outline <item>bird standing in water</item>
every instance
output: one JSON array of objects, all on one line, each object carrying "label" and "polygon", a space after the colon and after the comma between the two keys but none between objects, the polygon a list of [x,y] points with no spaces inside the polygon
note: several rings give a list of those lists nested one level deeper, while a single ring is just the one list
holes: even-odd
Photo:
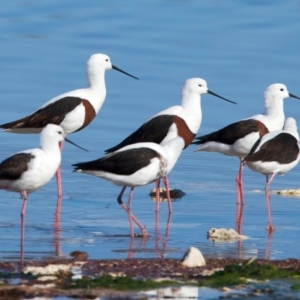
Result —
[{"label": "bird standing in water", "polygon": [[0,165],[0,188],[8,191],[20,193],[23,200],[23,203],[21,211],[21,260],[23,260],[24,230],[25,228],[25,218],[27,199],[27,195],[41,188],[51,180],[61,162],[61,152],[59,147],[59,143],[65,140],[63,130],[60,126],[49,124],[42,130],[40,138],[41,148],[30,149],[20,152],[2,161]]},{"label": "bird standing in water", "polygon": [[[237,104],[214,93],[208,89],[206,81],[200,78],[192,78],[186,80],[182,90],[182,96],[181,105],[173,106],[166,109],[158,113],[152,117],[134,132],[117,145],[105,151],[107,153],[112,153],[126,146],[137,143],[150,142],[163,145],[168,141],[176,137],[182,137],[184,140],[184,148],[188,147],[195,137],[198,130],[201,124],[202,117],[201,102],[201,94],[210,94],[229,102]],[[170,214],[172,211],[169,190],[169,182],[167,176],[163,177],[166,190],[169,210]],[[159,193],[160,179],[156,179],[156,211],[158,214],[159,208]]]},{"label": "bird standing in water", "polygon": [[265,113],[253,116],[253,117],[233,123],[217,131],[203,136],[197,137],[195,142],[192,143],[201,146],[194,151],[201,151],[218,152],[227,155],[239,157],[240,161],[239,171],[236,180],[237,204],[244,205],[242,173],[244,166],[242,159],[249,154],[250,150],[257,141],[259,139],[266,134],[273,131],[282,129],[285,120],[283,102],[284,99],[290,97],[300,99],[300,98],[288,92],[287,87],[283,84],[271,84],[266,90],[264,95]]},{"label": "bird standing in water", "polygon": [[[175,137],[162,145],[147,142],[134,144],[126,146],[97,160],[74,164],[75,168],[74,171],[96,176],[110,181],[119,186],[123,186],[117,200],[120,205],[128,214],[131,238],[134,234],[132,220],[134,220],[141,230],[143,237],[147,237],[148,233],[146,229],[131,212],[131,202],[133,195],[134,188],[140,186],[146,185],[167,175],[173,168],[179,157],[185,144],[184,139],[180,137]],[[127,206],[122,201],[122,196],[127,186],[131,188]]]},{"label": "bird standing in water", "polygon": [[276,174],[284,174],[290,171],[298,164],[300,158],[300,154],[299,133],[298,135],[296,120],[292,118],[287,118],[285,122],[284,129],[272,132],[265,135],[259,140],[253,148],[250,154],[249,154],[242,160],[253,171],[258,172],[266,176],[266,181],[265,192],[268,211],[268,224],[267,229],[269,233],[273,233],[274,229],[271,216],[270,195],[269,188]]},{"label": "bird standing in water", "polygon": [[[105,76],[105,71],[111,69],[116,70],[136,79],[139,79],[112,65],[109,56],[97,53],[91,56],[87,63],[87,74],[88,84],[87,88],[79,89],[68,92],[55,97],[47,102],[39,109],[30,115],[12,122],[0,125],[6,132],[26,134],[31,133],[39,133],[49,123],[59,125],[63,128],[65,136],[71,133],[81,130],[91,123],[99,111],[103,104],[106,97]],[[59,200],[58,207],[61,205],[62,189],[60,167],[56,171],[57,188]],[[60,148],[62,151],[63,144],[63,140],[60,144]]]}]

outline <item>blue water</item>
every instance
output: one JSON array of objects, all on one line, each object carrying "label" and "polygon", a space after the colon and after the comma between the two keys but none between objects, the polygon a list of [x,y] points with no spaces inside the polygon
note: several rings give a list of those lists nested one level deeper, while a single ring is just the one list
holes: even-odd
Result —
[{"label": "blue water", "polygon": [[[165,1],[124,2],[84,1],[74,0],[43,2],[41,1],[3,1],[0,14],[0,61],[1,123],[11,121],[30,113],[54,96],[70,90],[86,86],[85,65],[90,55],[99,52],[109,54],[114,65],[140,78],[138,82],[113,70],[106,73],[107,99],[97,117],[86,129],[70,136],[73,141],[89,149],[88,154],[68,144],[64,147],[62,169],[64,196],[59,233],[55,233],[53,226],[56,201],[56,185],[54,179],[41,190],[30,195],[27,208],[26,223],[25,258],[67,256],[73,250],[87,251],[91,258],[126,258],[131,247],[135,257],[181,257],[186,248],[192,245],[200,248],[207,257],[269,257],[275,259],[300,256],[299,224],[300,204],[299,198],[272,195],[272,213],[276,231],[269,241],[266,233],[267,215],[264,194],[252,192],[264,188],[265,178],[246,169],[244,175],[246,203],[241,231],[251,239],[238,243],[215,243],[206,239],[206,231],[212,227],[235,228],[235,179],[239,160],[212,153],[194,153],[193,145],[185,150],[169,177],[172,188],[181,189],[188,195],[172,204],[174,209],[169,236],[165,238],[165,226],[167,219],[167,205],[162,203],[159,236],[154,235],[154,204],[148,194],[153,186],[136,188],[133,203],[133,212],[147,228],[152,236],[146,241],[137,238],[130,246],[127,216],[115,201],[120,189],[112,184],[94,177],[72,173],[72,163],[94,159],[102,156],[104,150],[116,144],[154,114],[165,108],[180,103],[180,90],[186,78],[201,77],[207,80],[209,89],[238,103],[233,105],[208,95],[202,96],[203,121],[198,134],[204,134],[263,111],[263,93],[268,85],[278,82],[286,83],[290,93],[300,96],[300,62],[299,58],[300,2],[296,1]],[[21,201],[18,194],[0,191],[0,259],[19,259],[20,217]],[[1,160],[18,151],[38,146],[38,135],[17,135],[1,133]],[[277,176],[272,185],[273,189],[299,188],[299,165],[284,177]],[[285,99],[285,115],[300,118],[300,100]]]}]

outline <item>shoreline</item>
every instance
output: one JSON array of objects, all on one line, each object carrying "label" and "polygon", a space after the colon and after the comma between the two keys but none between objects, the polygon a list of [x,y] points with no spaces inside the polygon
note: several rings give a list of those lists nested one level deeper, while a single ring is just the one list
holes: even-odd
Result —
[{"label": "shoreline", "polygon": [[[23,297],[40,296],[56,297],[60,296],[75,297],[113,297],[124,296],[137,298],[138,291],[171,286],[190,285],[219,288],[228,288],[229,285],[239,289],[248,288],[247,283],[251,283],[266,280],[271,275],[270,279],[282,280],[294,280],[296,274],[300,274],[300,259],[271,260],[259,259],[246,260],[238,259],[216,259],[212,258],[206,259],[206,266],[190,268],[182,266],[180,259],[125,259],[81,260],[71,259],[57,259],[29,260],[22,263],[18,262],[0,261],[0,299],[19,299]],[[52,273],[42,274],[24,273],[25,269],[31,270],[49,267],[50,265],[54,268],[55,266],[61,268]],[[257,274],[259,270],[263,270],[261,274]],[[268,273],[263,269],[268,267]],[[241,269],[246,275],[241,275]],[[252,278],[249,274],[254,274]],[[264,273],[267,277],[262,277]],[[216,281],[220,277],[221,281]],[[210,281],[213,277],[214,281]]]}]

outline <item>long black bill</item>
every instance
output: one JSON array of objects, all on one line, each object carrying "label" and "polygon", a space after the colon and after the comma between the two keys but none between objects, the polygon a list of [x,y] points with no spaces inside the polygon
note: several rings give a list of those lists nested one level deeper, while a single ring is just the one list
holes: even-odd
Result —
[{"label": "long black bill", "polygon": [[207,93],[215,96],[219,98],[234,104],[238,104],[236,102],[229,100],[220,96],[215,93],[211,92],[213,91],[207,90]]},{"label": "long black bill", "polygon": [[79,148],[80,149],[81,149],[88,152],[88,150],[76,144],[65,137],[65,141]]},{"label": "long black bill", "polygon": [[112,69],[116,70],[131,77],[136,79],[138,80],[140,79],[136,77],[120,69],[113,65],[112,64]]},{"label": "long black bill", "polygon": [[300,97],[294,95],[290,93],[289,92],[289,97],[296,98],[296,99],[300,99]]}]

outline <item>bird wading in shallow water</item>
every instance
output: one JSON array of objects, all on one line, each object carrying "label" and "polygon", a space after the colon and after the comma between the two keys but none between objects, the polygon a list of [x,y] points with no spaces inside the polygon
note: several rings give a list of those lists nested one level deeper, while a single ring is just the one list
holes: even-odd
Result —
[{"label": "bird wading in shallow water", "polygon": [[[195,137],[198,130],[201,124],[202,117],[201,102],[201,94],[210,94],[229,102],[236,103],[214,93],[208,89],[206,81],[200,78],[192,78],[186,80],[182,90],[182,98],[181,105],[173,106],[158,113],[152,117],[134,132],[117,145],[105,151],[107,153],[112,153],[126,146],[137,143],[146,142],[150,142],[163,145],[168,141],[176,137],[182,137],[184,141],[184,148],[188,147]],[[169,182],[167,176],[163,177],[166,190],[169,210],[170,214],[172,211],[169,190]],[[159,192],[160,180],[159,177],[156,181],[156,211],[158,214],[159,208]]]},{"label": "bird wading in shallow water", "polygon": [[59,147],[59,143],[65,140],[70,141],[64,138],[64,131],[60,126],[49,124],[42,130],[40,138],[41,149],[38,148],[26,150],[18,153],[4,160],[0,165],[0,188],[8,191],[20,193],[23,200],[23,203],[21,211],[21,260],[23,260],[24,231],[25,225],[25,218],[27,199],[27,195],[39,189],[49,182],[54,175],[61,161],[61,152]]},{"label": "bird wading in shallow water", "polygon": [[197,137],[195,142],[192,143],[201,146],[194,151],[201,151],[218,152],[227,155],[239,157],[240,161],[239,171],[236,180],[237,202],[238,205],[244,205],[242,173],[244,165],[242,159],[249,154],[250,150],[257,141],[259,139],[266,134],[273,131],[282,129],[285,117],[284,115],[283,100],[289,97],[300,99],[300,98],[288,92],[287,87],[283,84],[271,84],[266,90],[264,95],[265,113],[253,116],[253,117],[233,123],[217,131],[203,136]]},{"label": "bird wading in shallow water", "polygon": [[269,233],[273,233],[274,229],[271,216],[270,195],[269,189],[272,181],[276,174],[285,174],[295,167],[299,163],[300,153],[299,136],[297,130],[296,120],[292,118],[287,118],[283,130],[273,131],[263,136],[255,145],[251,151],[242,161],[247,164],[251,170],[258,172],[266,176],[266,182],[265,191],[268,214],[268,225],[267,229]]},{"label": "bird wading in shallow water", "polygon": [[[175,137],[161,145],[149,142],[139,143],[126,146],[97,160],[74,164],[75,168],[74,171],[96,176],[105,179],[123,187],[117,199],[118,202],[121,206],[128,214],[131,238],[134,234],[132,220],[138,225],[142,232],[143,237],[147,237],[148,233],[146,229],[131,212],[131,202],[133,195],[134,188],[140,186],[146,185],[161,178],[166,176],[172,170],[178,159],[184,147],[185,143],[184,139],[180,137]],[[122,196],[127,186],[131,188],[127,206],[122,201]]]},{"label": "bird wading in shallow water", "polygon": [[[106,96],[105,77],[105,71],[113,69],[125,74],[136,79],[137,78],[112,65],[110,58],[107,55],[98,53],[91,56],[87,62],[87,74],[88,84],[87,88],[75,90],[62,94],[45,103],[42,107],[30,115],[12,122],[0,125],[6,132],[26,134],[31,133],[38,133],[49,123],[59,125],[63,128],[65,136],[71,133],[81,130],[91,123],[99,111],[103,104]],[[59,201],[58,206],[61,205],[62,190],[60,166],[56,173],[57,186]],[[63,144],[63,140],[60,144],[60,148],[62,151]]]}]

